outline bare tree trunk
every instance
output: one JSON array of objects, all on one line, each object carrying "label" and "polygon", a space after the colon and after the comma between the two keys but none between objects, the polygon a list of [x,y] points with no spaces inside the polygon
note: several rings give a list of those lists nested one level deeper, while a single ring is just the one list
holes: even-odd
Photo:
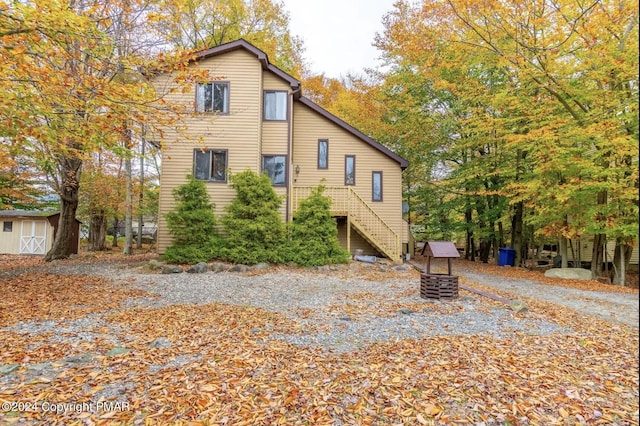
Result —
[{"label": "bare tree trunk", "polygon": [[595,277],[601,276],[603,272],[604,254],[604,247],[606,243],[606,236],[603,234],[594,234],[592,253],[591,271]]},{"label": "bare tree trunk", "polygon": [[522,262],[523,238],[523,214],[524,206],[522,201],[515,204],[515,208],[514,213],[512,219],[512,237],[511,239],[512,247],[515,251],[515,259],[514,266],[520,266]]},{"label": "bare tree trunk", "polygon": [[68,258],[74,245],[73,239],[78,237],[74,231],[76,223],[76,213],[78,205],[79,177],[82,164],[82,160],[78,158],[63,157],[59,160],[60,172],[60,184],[59,193],[61,200],[61,209],[60,216],[56,233],[51,249],[46,253],[45,260],[47,262],[58,259]]},{"label": "bare tree trunk", "polygon": [[465,259],[475,261],[475,243],[473,235],[473,231],[471,227],[472,225],[472,211],[470,206],[467,206],[465,211],[466,233],[466,246]]},{"label": "bare tree trunk", "polygon": [[125,243],[123,251],[123,254],[128,255],[134,254],[132,245],[133,241],[132,228],[132,221],[133,211],[132,213],[133,201],[132,174],[131,159],[127,152],[127,157],[125,160],[126,188],[126,196],[125,219]]},{"label": "bare tree trunk", "polygon": [[100,211],[102,212],[92,214],[90,219],[89,230],[89,251],[101,251],[106,249],[106,237],[107,219],[104,211]]},{"label": "bare tree trunk", "polygon": [[614,272],[614,276],[612,282],[617,285],[626,286],[626,274],[631,256],[632,252],[631,248],[627,246],[625,241],[619,238],[616,241],[616,246],[614,254],[613,266]]},{"label": "bare tree trunk", "polygon": [[488,263],[490,252],[491,254],[491,241],[490,239],[486,239],[486,240],[481,238],[479,245],[480,256],[480,260],[484,263]]},{"label": "bare tree trunk", "polygon": [[559,244],[559,248],[561,259],[561,267],[564,268],[568,268],[568,242],[566,237],[562,236],[560,238]]}]

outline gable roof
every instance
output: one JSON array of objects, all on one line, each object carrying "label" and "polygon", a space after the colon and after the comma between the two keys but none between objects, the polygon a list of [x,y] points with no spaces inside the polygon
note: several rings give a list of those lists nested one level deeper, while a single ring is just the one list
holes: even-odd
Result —
[{"label": "gable roof", "polygon": [[226,43],[204,50],[195,53],[195,60],[201,60],[220,55],[240,49],[243,49],[256,56],[262,66],[263,70],[269,71],[289,83],[294,94],[294,96],[300,96],[300,81],[299,81],[284,71],[269,63],[267,54],[242,38],[234,41]]},{"label": "gable roof", "polygon": [[267,54],[255,46],[243,39],[239,39],[234,41],[226,43],[204,50],[195,53],[195,60],[197,61],[224,54],[235,50],[242,49],[256,56],[262,65],[262,69],[271,72],[288,83],[293,93],[294,100],[301,103],[353,135],[398,163],[403,170],[408,167],[408,161],[380,143],[371,138],[307,98],[301,95],[301,82],[284,71],[269,62]]}]

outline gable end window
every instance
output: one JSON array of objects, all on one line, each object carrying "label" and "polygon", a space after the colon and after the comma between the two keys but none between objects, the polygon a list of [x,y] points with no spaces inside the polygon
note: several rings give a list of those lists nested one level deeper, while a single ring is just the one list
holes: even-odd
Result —
[{"label": "gable end window", "polygon": [[208,150],[194,149],[194,170],[193,174],[195,179],[216,182],[227,182],[227,150]]},{"label": "gable end window", "polygon": [[287,120],[287,98],[288,100],[287,92],[279,91],[264,91],[264,121],[283,121]]},{"label": "gable end window", "polygon": [[383,202],[383,171],[372,171],[372,201],[377,202]]},{"label": "gable end window", "polygon": [[197,84],[196,91],[196,112],[207,113],[212,113],[227,114],[229,111],[229,82],[215,82],[211,83]]},{"label": "gable end window", "polygon": [[3,232],[12,232],[13,228],[13,222],[11,221],[4,221],[3,224]]},{"label": "gable end window", "polygon": [[345,185],[350,186],[355,184],[355,155],[346,155],[345,158]]},{"label": "gable end window", "polygon": [[322,140],[322,139],[318,141],[318,158],[317,169],[328,169],[328,140]]},{"label": "gable end window", "polygon": [[273,186],[282,186],[286,184],[286,169],[287,157],[283,155],[263,155],[262,167],[263,173],[267,174],[270,178]]}]

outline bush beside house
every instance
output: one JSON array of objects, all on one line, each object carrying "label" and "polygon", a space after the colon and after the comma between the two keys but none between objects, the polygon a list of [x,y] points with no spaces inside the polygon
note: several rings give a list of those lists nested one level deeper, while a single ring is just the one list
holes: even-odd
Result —
[{"label": "bush beside house", "polygon": [[270,178],[266,175],[259,175],[251,170],[247,170],[231,176],[232,187],[236,190],[236,197],[227,208],[227,213],[222,219],[226,242],[221,257],[226,260],[236,263],[254,264],[263,262],[272,263],[285,263],[284,249],[286,242],[286,228],[279,211],[283,199],[273,190]]},{"label": "bush beside house", "polygon": [[217,231],[214,209],[204,183],[189,176],[189,182],[173,190],[177,204],[176,210],[165,215],[174,243],[165,251],[164,260],[174,263],[194,263],[216,259],[246,264],[269,263],[278,264],[292,262],[302,266],[316,266],[334,263],[346,263],[350,254],[339,245],[336,222],[330,213],[330,198],[324,195],[322,186],[315,189],[310,197],[302,202],[293,222],[288,230],[279,212],[283,199],[274,191],[269,177],[248,170],[229,177],[236,192],[236,197],[228,207],[226,215],[221,218],[223,237]]},{"label": "bush beside house", "polygon": [[319,186],[313,190],[311,195],[306,199],[302,201],[291,225],[290,232],[291,243],[290,248],[290,260],[301,266],[317,266],[335,263],[346,263],[351,255],[340,244],[338,239],[337,222],[330,214],[331,199],[323,194],[325,186]]},{"label": "bush beside house", "polygon": [[175,263],[195,263],[209,260],[218,256],[222,242],[216,227],[217,223],[214,212],[214,205],[210,200],[205,184],[201,181],[195,180],[192,176],[188,176],[188,182],[178,187],[172,192],[177,203],[175,211],[165,214],[169,230],[173,238],[173,244],[165,250],[164,260]]}]

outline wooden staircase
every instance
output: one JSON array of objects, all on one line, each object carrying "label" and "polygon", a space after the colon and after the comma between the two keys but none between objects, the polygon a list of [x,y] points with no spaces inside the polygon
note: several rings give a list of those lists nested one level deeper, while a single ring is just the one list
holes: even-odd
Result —
[{"label": "wooden staircase", "polygon": [[[333,216],[347,217],[347,241],[350,246],[350,227],[354,228],[365,240],[385,256],[394,261],[401,261],[401,242],[400,235],[391,228],[360,195],[355,192],[351,187],[325,187],[324,195],[328,196],[332,199],[331,212]],[[292,187],[292,213],[295,214],[301,201],[311,195],[312,191],[315,187]]]}]

